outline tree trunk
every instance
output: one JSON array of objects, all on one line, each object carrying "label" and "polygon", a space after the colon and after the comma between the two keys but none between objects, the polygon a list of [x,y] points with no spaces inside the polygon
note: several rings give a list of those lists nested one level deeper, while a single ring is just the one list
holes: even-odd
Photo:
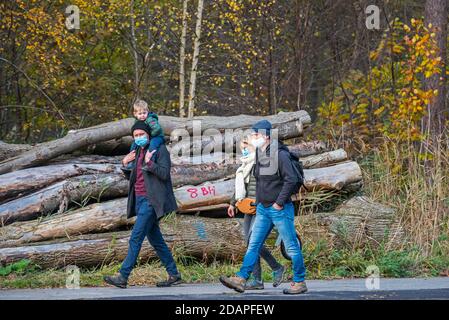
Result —
[{"label": "tree trunk", "polygon": [[0,203],[4,201],[30,193],[35,190],[43,188],[51,184],[71,177],[88,174],[109,173],[119,173],[119,166],[114,164],[80,164],[56,164],[52,165],[26,169],[15,172],[0,175]]},{"label": "tree trunk", "polygon": [[431,23],[435,31],[437,45],[439,49],[439,54],[437,55],[441,58],[442,66],[442,70],[440,74],[431,77],[425,80],[427,89],[438,90],[438,94],[428,105],[427,114],[423,121],[425,133],[429,133],[433,136],[437,136],[438,134],[442,133],[445,119],[444,113],[448,115],[445,107],[446,91],[446,77],[447,40],[448,8],[448,0],[426,0],[425,7],[425,24],[427,28]]},{"label": "tree trunk", "polygon": [[203,0],[198,0],[197,16],[195,32],[194,45],[192,64],[190,78],[189,94],[188,111],[188,118],[193,118],[195,104],[196,94],[196,83],[197,79],[196,78],[198,67],[198,62],[200,42],[201,30],[202,19],[203,7]]},{"label": "tree trunk", "polygon": [[[68,205],[72,202],[84,202],[90,199],[97,199],[101,198],[106,199],[127,196],[128,190],[128,182],[121,174],[85,175],[62,181],[43,189],[23,197],[4,203],[0,205],[0,226],[9,224],[18,221],[24,221],[36,218],[36,217],[52,213],[58,209],[59,214],[66,211]],[[188,184],[193,185],[197,185],[209,181],[220,179],[227,176],[234,175],[238,165],[212,164],[203,164],[195,166],[176,166],[172,167],[171,172],[172,180],[174,187]],[[14,188],[13,182],[7,187]]]},{"label": "tree trunk", "polygon": [[353,161],[348,161],[331,166],[322,168],[310,169],[304,169],[305,185],[309,190],[342,190],[344,186],[361,181],[362,181],[362,173],[358,164]]},{"label": "tree trunk", "polygon": [[[189,136],[184,136],[178,141],[173,141],[168,147],[170,150],[172,156],[172,160],[176,163],[189,156],[193,156],[192,160],[196,159],[200,160],[202,155],[210,157],[212,153],[224,152],[229,154],[234,153],[242,138],[250,134],[251,129],[247,128],[245,129],[237,129],[230,132],[225,132],[224,135],[216,130],[205,130],[202,135],[202,136],[195,139]],[[276,124],[275,129],[277,129],[277,139],[284,140],[300,136],[303,132],[303,122],[300,120],[293,120]],[[309,145],[305,144],[306,145],[296,146],[293,148],[306,149],[314,144]],[[214,159],[218,154],[213,154]],[[318,148],[313,149],[317,150]]]},{"label": "tree trunk", "polygon": [[320,141],[316,140],[318,141],[303,142],[305,141],[292,145],[288,146],[290,152],[291,152],[300,158],[309,156],[317,154],[324,152],[328,150],[324,142]]},{"label": "tree trunk", "polygon": [[[27,246],[4,248],[0,249],[0,264],[4,265],[19,261],[23,259],[28,259],[44,268],[63,267],[69,265],[76,265],[80,267],[98,266],[107,263],[123,261],[127,253],[129,237],[129,231],[122,232],[86,235]],[[229,259],[233,261],[241,259],[245,251],[245,246],[241,230],[240,222],[236,219],[212,219],[184,216],[175,216],[164,220],[160,223],[163,236],[167,244],[174,253],[179,252],[183,255],[190,256],[209,261],[216,259]],[[138,257],[144,262],[156,256],[154,251],[146,240]]]},{"label": "tree trunk", "polygon": [[322,168],[336,163],[341,162],[347,159],[347,153],[342,149],[337,149],[337,150],[326,152],[320,154],[307,156],[307,157],[300,158],[304,168],[312,169],[315,168]]},{"label": "tree trunk", "polygon": [[114,198],[127,196],[128,182],[124,177],[118,174],[104,174],[102,175],[85,175],[62,181],[31,194],[0,205],[0,226],[4,226],[12,223],[16,221],[23,221],[35,219],[36,217],[54,213],[57,209],[59,213],[65,212],[71,203],[82,204],[96,198],[98,202],[102,199]]},{"label": "tree trunk", "polygon": [[31,149],[32,147],[31,145],[23,144],[9,144],[2,141],[0,141],[0,161],[2,161],[6,159],[11,158]]},{"label": "tree trunk", "polygon": [[[130,129],[134,123],[134,119],[129,118],[92,127],[69,132],[65,137],[52,141],[39,144],[27,151],[13,158],[0,162],[0,174],[2,174],[21,169],[35,166],[46,163],[49,160],[64,154],[66,154],[93,144],[122,137],[130,134]],[[208,129],[216,129],[220,131],[227,129],[248,129],[257,121],[263,118],[271,121],[275,128],[283,123],[297,120],[301,120],[303,125],[311,123],[310,117],[306,111],[299,111],[280,114],[266,117],[243,115],[228,117],[225,123],[222,117],[214,116],[195,117],[194,120],[201,120],[201,132]],[[165,116],[160,116],[159,121],[164,129],[164,132],[169,135],[176,129],[180,129],[187,132],[191,135],[193,132],[193,124],[192,119],[183,119],[175,117]],[[177,131],[175,135],[181,132]]]},{"label": "tree trunk", "polygon": [[[332,212],[309,214],[311,215],[300,216],[297,220],[301,230],[301,234],[313,241],[323,236],[329,236],[328,239],[336,246],[354,248],[368,244],[377,247],[383,242],[386,246],[386,251],[390,247],[396,247],[403,243],[405,236],[404,231],[398,219],[397,210],[374,201],[364,196],[358,196],[348,200],[343,203]],[[313,230],[320,231],[313,237]]]},{"label": "tree trunk", "polygon": [[180,58],[179,81],[179,87],[180,91],[179,102],[179,115],[182,119],[186,116],[185,107],[185,50],[186,44],[187,22],[187,12],[188,0],[183,0],[182,28],[181,40],[180,47]]}]

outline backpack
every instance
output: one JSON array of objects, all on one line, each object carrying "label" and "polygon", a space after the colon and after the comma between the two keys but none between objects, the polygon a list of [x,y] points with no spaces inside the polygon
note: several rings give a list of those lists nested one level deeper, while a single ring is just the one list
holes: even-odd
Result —
[{"label": "backpack", "polygon": [[[290,156],[290,160],[298,178],[298,183],[297,183],[293,193],[295,194],[299,193],[300,190],[302,186],[304,187],[306,191],[308,191],[307,187],[305,185],[305,179],[302,161],[300,161],[298,157],[294,154],[292,152],[288,151]],[[256,158],[255,163],[258,163],[258,152],[256,149]],[[255,166],[254,165],[253,170],[253,174],[255,177]],[[280,175],[279,170],[278,168],[276,175]]]},{"label": "backpack", "polygon": [[301,186],[305,186],[303,187],[308,191],[305,185],[305,179],[302,161],[300,161],[298,157],[296,155],[289,151],[290,156],[290,160],[298,178],[298,182],[294,191],[295,194],[299,193]]}]

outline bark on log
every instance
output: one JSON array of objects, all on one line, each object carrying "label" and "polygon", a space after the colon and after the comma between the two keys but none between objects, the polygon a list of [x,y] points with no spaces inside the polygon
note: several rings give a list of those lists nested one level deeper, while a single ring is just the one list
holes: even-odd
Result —
[{"label": "bark on log", "polygon": [[337,150],[326,152],[320,154],[307,156],[307,157],[300,158],[304,168],[312,169],[313,168],[322,168],[342,161],[347,160],[347,153],[342,149],[337,149]]},{"label": "bark on log", "polygon": [[[0,226],[9,224],[15,221],[23,221],[33,219],[39,216],[54,212],[59,208],[58,212],[62,213],[66,210],[69,203],[73,201],[79,202],[87,197],[108,199],[126,196],[128,192],[128,181],[119,173],[107,175],[91,175],[81,176],[62,181],[20,198],[4,203],[0,205]],[[171,170],[172,180],[174,187],[185,185],[197,185],[210,180],[216,180],[234,174],[239,165],[209,164],[203,164],[194,166],[174,166]]]},{"label": "bark on log", "polygon": [[[8,160],[0,162],[0,174],[2,174],[21,169],[39,165],[62,154],[70,153],[74,151],[93,144],[122,137],[130,134],[130,129],[135,119],[129,118],[118,121],[111,122],[88,128],[70,131],[65,137],[52,141],[39,144],[35,146],[30,150]],[[176,129],[182,129],[187,130],[191,135],[193,132],[193,120],[201,120],[201,131],[208,129],[216,129],[220,131],[239,128],[244,129],[249,128],[258,120],[264,118],[270,120],[275,128],[287,122],[298,121],[304,125],[311,122],[310,117],[306,111],[301,110],[296,112],[280,113],[276,115],[264,117],[243,115],[228,117],[223,122],[223,117],[211,116],[196,117],[192,119],[184,119],[167,116],[160,116],[159,119],[165,133],[169,135]]]},{"label": "bark on log", "polygon": [[[172,149],[169,145],[168,147],[171,152],[171,159],[173,164],[180,165],[190,164],[207,163],[217,163],[240,164],[239,158],[241,154],[229,152],[230,153],[218,151],[209,153],[208,150],[201,155],[190,156],[186,155],[180,156],[176,155],[176,150],[180,150],[178,148]],[[303,142],[296,144],[288,145],[289,150],[299,158],[303,158],[314,155],[318,155],[328,150],[327,149],[323,141],[313,141],[311,142]],[[316,162],[327,162],[329,163],[338,162],[338,160],[333,161],[325,160],[324,155],[322,160]],[[338,157],[335,153],[330,156],[343,158],[342,152],[340,152]],[[189,148],[188,154],[193,153]],[[309,163],[313,162],[313,159],[306,162]]]},{"label": "bark on log", "polygon": [[[13,223],[0,228],[0,247],[15,246],[25,243],[42,241],[69,236],[91,233],[111,231],[133,223],[133,220],[126,219],[127,209],[127,198],[120,198],[118,199],[94,204],[86,207],[62,214],[52,216],[47,219]],[[230,180],[221,180],[210,183],[208,182],[199,186],[185,186],[174,190],[175,196],[180,210],[224,203],[229,203],[234,191],[234,179]]]},{"label": "bark on log", "polygon": [[[74,265],[81,267],[98,266],[104,263],[117,262],[122,262],[127,253],[129,237],[129,231],[78,236],[73,238],[67,238],[45,243],[33,244],[28,246],[4,248],[0,248],[0,264],[5,265],[24,259],[28,259],[44,268],[53,268]],[[204,260],[223,259],[229,259],[233,261],[241,259],[245,251],[245,246],[241,230],[240,222],[236,219],[213,219],[185,216],[175,216],[162,221],[160,225],[165,241],[174,253],[179,252],[184,255],[191,256]],[[139,257],[143,262],[155,256],[155,252],[145,239]]]},{"label": "bark on log", "polygon": [[17,155],[22,153],[31,149],[32,147],[31,145],[23,144],[9,144],[2,141],[0,141],[0,161],[1,161],[17,156]]},{"label": "bark on log", "polygon": [[356,196],[344,202],[332,212],[320,213],[316,213],[304,216],[298,217],[298,223],[303,234],[307,235],[312,241],[316,241],[317,238],[325,236],[333,245],[340,247],[356,248],[368,244],[371,246],[378,246],[383,242],[388,248],[398,246],[402,244],[405,238],[405,233],[400,223],[395,209],[376,202],[364,196]]},{"label": "bark on log", "polygon": [[[238,129],[225,134],[221,134],[216,130],[207,134],[204,132],[202,136],[198,137],[197,139],[190,136],[184,136],[179,141],[176,139],[171,142],[169,146],[172,158],[189,156],[198,157],[201,155],[208,155],[212,153],[224,152],[225,153],[233,153],[239,149],[239,144],[242,138],[248,136],[251,132],[250,128],[246,129]],[[276,129],[278,130],[278,134],[276,138],[282,140],[300,136],[303,131],[303,123],[299,120],[292,120],[292,121],[279,124]]]},{"label": "bark on log", "polygon": [[290,152],[291,152],[300,158],[318,154],[329,150],[328,149],[323,141],[320,141],[316,140],[318,141],[302,142],[288,146]]},{"label": "bark on log", "polygon": [[12,223],[16,221],[23,221],[30,220],[43,215],[50,214],[58,210],[58,214],[66,211],[68,207],[72,202],[81,203],[93,198],[98,200],[121,197],[127,196],[128,182],[122,175],[116,174],[107,174],[105,175],[89,175],[77,177],[62,181],[31,194],[0,205],[0,226],[4,226]]},{"label": "bark on log", "polygon": [[88,174],[109,173],[119,172],[119,166],[112,164],[58,164],[26,169],[1,175],[0,176],[0,203],[12,198],[27,194],[37,189],[40,189],[54,183],[71,177]]},{"label": "bark on log", "polygon": [[358,164],[353,161],[348,161],[331,166],[322,168],[310,169],[304,169],[305,182],[305,186],[310,190],[324,189],[325,190],[341,190],[344,186],[361,181],[362,179],[362,173]]}]

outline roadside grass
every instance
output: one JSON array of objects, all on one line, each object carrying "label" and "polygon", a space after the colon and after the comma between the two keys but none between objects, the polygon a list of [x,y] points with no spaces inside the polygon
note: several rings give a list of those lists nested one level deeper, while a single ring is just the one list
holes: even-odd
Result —
[{"label": "roadside grass", "polygon": [[[316,243],[304,243],[304,259],[307,270],[307,279],[329,279],[360,278],[367,277],[367,267],[373,265],[379,268],[381,277],[427,277],[448,275],[449,257],[442,248],[435,248],[434,254],[426,257],[421,255],[418,247],[401,250],[385,250],[381,248],[374,250],[364,248],[355,250],[331,248],[324,240]],[[6,275],[0,275],[0,288],[4,289],[65,287],[68,274],[62,269],[54,269],[40,270],[39,267],[29,264],[23,269],[12,271]],[[231,275],[238,271],[241,262],[223,261],[207,262],[176,256],[177,263],[184,280],[188,283],[205,283],[218,282],[219,275]],[[157,281],[165,280],[167,276],[165,270],[157,259],[147,262],[143,261],[134,269],[130,278],[129,285],[136,286],[153,286]],[[80,287],[106,286],[102,276],[116,273],[120,269],[120,264],[110,264],[98,268],[80,269]],[[278,248],[271,248],[274,255],[281,263],[287,266],[288,279],[291,279],[291,263],[283,258]],[[272,282],[271,270],[263,260],[262,265],[264,282]],[[441,244],[447,246],[449,239],[444,239]]]}]

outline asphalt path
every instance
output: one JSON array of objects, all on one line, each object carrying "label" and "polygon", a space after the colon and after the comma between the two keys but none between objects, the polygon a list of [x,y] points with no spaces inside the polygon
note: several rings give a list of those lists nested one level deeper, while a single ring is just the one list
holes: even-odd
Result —
[{"label": "asphalt path", "polygon": [[6,289],[0,290],[0,300],[89,300],[93,299],[98,300],[110,299],[117,300],[288,300],[292,299],[305,300],[407,300],[435,300],[449,300],[449,277],[440,277],[436,278],[408,278],[394,279],[380,278],[378,287],[373,288],[373,284],[367,286],[365,279],[321,280],[307,280],[309,291],[301,295],[284,295],[281,289],[289,287],[287,282],[274,289],[271,283],[265,283],[265,290],[249,291],[238,293],[223,286],[219,283],[205,284],[183,284],[167,288],[147,287],[134,286],[123,289],[108,286],[102,287],[82,287],[78,289],[57,288],[49,289]]}]

